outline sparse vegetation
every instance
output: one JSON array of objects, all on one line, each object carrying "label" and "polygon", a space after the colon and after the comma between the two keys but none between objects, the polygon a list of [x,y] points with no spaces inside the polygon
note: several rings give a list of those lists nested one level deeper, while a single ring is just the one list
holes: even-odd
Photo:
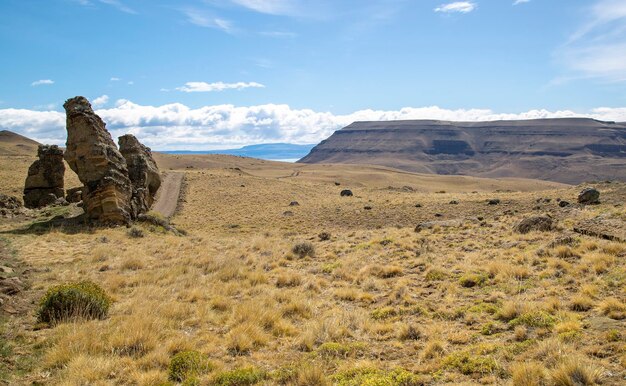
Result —
[{"label": "sparse vegetation", "polygon": [[[623,214],[609,203],[618,202],[621,186],[613,183],[604,203],[579,210],[564,210],[554,203],[557,196],[573,202],[578,189],[566,187],[542,192],[499,192],[500,206],[485,204],[496,193],[472,185],[465,194],[453,185],[414,184],[430,191],[445,189],[448,193],[402,192],[363,183],[355,197],[341,198],[333,183],[302,177],[288,179],[250,175],[225,168],[197,169],[187,171],[188,190],[183,209],[171,222],[194,231],[182,238],[151,223],[134,225],[145,232],[144,238],[128,238],[128,228],[95,228],[73,233],[62,227],[39,233],[11,233],[19,220],[0,224],[15,249],[15,256],[30,264],[26,290],[17,295],[19,313],[4,321],[0,346],[4,383],[17,384],[22,379],[53,384],[123,384],[278,385],[419,385],[460,384],[566,385],[602,381],[604,385],[619,385],[626,375],[623,331],[626,271],[623,243],[582,235],[560,241],[580,219]],[[37,311],[38,298],[49,288],[82,281],[98,283],[115,302],[102,317],[76,318],[71,311],[67,320],[79,323],[50,323],[54,328],[24,329]],[[536,198],[552,197],[552,205],[540,204],[555,220],[557,228],[549,232],[516,233],[512,228],[523,218],[535,214]],[[202,366],[175,379],[170,374],[178,357],[196,358]],[[417,235],[413,230],[417,222],[464,219],[458,226],[425,228]],[[293,196],[303,203],[292,217],[281,216]],[[308,243],[314,257],[293,247]],[[333,237],[325,241],[320,235],[326,232]],[[459,205],[446,204],[456,198]]]}]

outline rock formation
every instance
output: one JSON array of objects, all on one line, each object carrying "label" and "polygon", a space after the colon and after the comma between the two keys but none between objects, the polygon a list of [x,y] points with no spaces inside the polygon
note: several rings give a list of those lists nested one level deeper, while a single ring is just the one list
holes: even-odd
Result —
[{"label": "rock formation", "polygon": [[147,212],[152,205],[155,195],[161,184],[161,179],[157,165],[152,156],[150,149],[142,144],[131,133],[123,136],[119,137],[119,148],[122,155],[125,158],[132,187],[131,207],[132,217],[136,218],[139,214]]},{"label": "rock formation", "polygon": [[67,100],[64,105],[67,117],[67,129],[68,135],[66,145],[65,159],[83,184],[83,207],[89,219],[107,223],[128,223],[132,217],[131,203],[132,186],[128,176],[126,161],[116,146],[102,119],[94,113],[90,104],[86,98],[78,96]]},{"label": "rock formation", "polygon": [[38,159],[29,168],[24,190],[24,205],[29,208],[38,208],[55,203],[56,199],[64,197],[64,177],[65,167],[63,161],[63,150],[55,145],[39,145],[38,150]]}]

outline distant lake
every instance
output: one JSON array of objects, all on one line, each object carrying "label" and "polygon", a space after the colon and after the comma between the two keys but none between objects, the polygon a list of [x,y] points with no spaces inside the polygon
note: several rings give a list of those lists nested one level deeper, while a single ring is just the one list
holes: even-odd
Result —
[{"label": "distant lake", "polygon": [[236,149],[211,150],[197,151],[182,150],[160,151],[161,153],[182,155],[221,154],[237,156],[241,156],[261,159],[274,161],[289,162],[294,162],[306,156],[315,145],[301,145],[281,143],[267,144],[251,145]]}]

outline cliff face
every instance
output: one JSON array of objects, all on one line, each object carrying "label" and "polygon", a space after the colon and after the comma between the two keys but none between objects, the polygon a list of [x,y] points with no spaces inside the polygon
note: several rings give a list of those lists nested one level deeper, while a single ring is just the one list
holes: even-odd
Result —
[{"label": "cliff face", "polygon": [[338,131],[312,149],[310,153],[298,162],[309,163],[343,163],[383,165],[420,173],[455,174],[488,177],[517,177],[541,179],[569,183],[579,183],[584,181],[613,179],[626,180],[626,125],[580,118],[511,121],[473,122],[423,121],[356,122]]}]

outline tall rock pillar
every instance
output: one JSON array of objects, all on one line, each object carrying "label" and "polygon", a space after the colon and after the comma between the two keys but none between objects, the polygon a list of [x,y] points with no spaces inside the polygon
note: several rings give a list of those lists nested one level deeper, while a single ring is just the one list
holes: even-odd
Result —
[{"label": "tall rock pillar", "polygon": [[68,133],[64,158],[83,184],[85,188],[83,192],[83,207],[89,219],[107,223],[128,223],[131,219],[131,210],[130,205],[132,190],[125,159],[118,150],[110,134],[106,129],[105,124],[99,116],[95,114],[88,100],[80,95],[66,101],[64,105],[66,112]]}]

